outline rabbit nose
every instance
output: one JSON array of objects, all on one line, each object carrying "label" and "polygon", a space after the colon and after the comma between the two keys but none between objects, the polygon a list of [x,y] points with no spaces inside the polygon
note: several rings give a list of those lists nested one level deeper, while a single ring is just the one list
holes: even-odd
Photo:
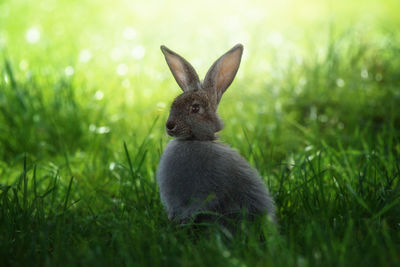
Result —
[{"label": "rabbit nose", "polygon": [[176,127],[176,126],[175,122],[171,121],[168,121],[166,124],[166,128],[170,131],[174,130]]}]

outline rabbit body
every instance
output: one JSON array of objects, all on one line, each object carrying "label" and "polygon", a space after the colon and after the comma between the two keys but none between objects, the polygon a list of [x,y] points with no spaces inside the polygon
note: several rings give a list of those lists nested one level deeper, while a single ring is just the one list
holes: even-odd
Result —
[{"label": "rabbit body", "polygon": [[217,113],[217,109],[222,95],[231,83],[238,69],[243,49],[242,45],[237,45],[217,60],[209,70],[203,82],[200,82],[197,74],[191,65],[183,58],[174,52],[163,46],[161,48],[168,64],[178,84],[184,92],[173,101],[166,125],[166,130],[169,135],[175,137],[166,147],[160,161],[157,173],[157,180],[160,191],[161,200],[167,211],[169,218],[182,222],[192,218],[196,219],[198,214],[204,212],[210,212],[225,215],[234,215],[240,213],[244,210],[249,216],[266,213],[274,220],[275,205],[262,179],[256,170],[251,167],[247,161],[231,148],[218,142],[216,133],[222,129],[223,125]]},{"label": "rabbit body", "polygon": [[260,176],[236,151],[227,146],[214,141],[179,140],[173,139],[166,147],[160,162],[157,174],[161,198],[170,219],[184,220],[196,213],[202,211],[210,211],[225,214],[240,213],[244,208],[251,214],[261,214],[267,211],[273,216],[274,208],[273,203]]}]

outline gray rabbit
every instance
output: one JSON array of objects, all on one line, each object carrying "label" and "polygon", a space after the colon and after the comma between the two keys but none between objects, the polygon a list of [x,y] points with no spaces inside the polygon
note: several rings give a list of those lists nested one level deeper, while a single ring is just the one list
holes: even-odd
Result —
[{"label": "gray rabbit", "polygon": [[175,137],[166,147],[159,163],[157,174],[157,180],[160,191],[161,200],[167,211],[169,219],[184,223],[190,219],[195,219],[202,214],[218,214],[225,215],[246,213],[248,219],[254,215],[267,213],[273,221],[276,213],[273,200],[260,176],[237,151],[217,141],[216,133],[223,128],[223,124],[217,113],[217,108],[223,94],[232,82],[238,70],[244,46],[238,44],[218,59],[210,68],[203,82],[200,82],[198,75],[190,63],[178,54],[163,46],[161,48],[170,69],[176,81],[184,92],[176,98],[172,104],[166,126],[167,135]]}]

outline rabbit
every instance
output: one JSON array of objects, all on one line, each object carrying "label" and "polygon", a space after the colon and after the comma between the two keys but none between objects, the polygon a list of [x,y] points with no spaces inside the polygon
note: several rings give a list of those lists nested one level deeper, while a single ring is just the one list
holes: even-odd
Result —
[{"label": "rabbit", "polygon": [[235,150],[224,144],[218,142],[216,133],[223,129],[223,124],[217,113],[217,109],[222,96],[233,80],[238,70],[243,52],[242,44],[237,44],[217,60],[208,71],[203,82],[200,82],[198,75],[190,63],[182,57],[165,46],[161,46],[161,50],[176,81],[183,91],[172,103],[169,116],[165,126],[167,134],[175,138],[170,141],[165,148],[161,157],[156,175],[159,188],[161,201],[167,212],[169,220],[173,220],[183,223],[200,217],[202,213],[225,215],[247,213],[246,217],[251,219],[254,215],[267,214],[271,220],[275,222],[275,207],[274,202],[258,172]]}]

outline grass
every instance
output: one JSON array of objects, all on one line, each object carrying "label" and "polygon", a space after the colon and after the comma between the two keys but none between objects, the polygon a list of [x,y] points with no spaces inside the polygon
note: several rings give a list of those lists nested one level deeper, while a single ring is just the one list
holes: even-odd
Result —
[{"label": "grass", "polygon": [[[0,72],[0,266],[104,265],[153,266],[161,265],[216,266],[397,266],[400,261],[400,42],[395,0],[378,5],[366,0],[360,10],[369,11],[370,17],[363,17],[356,7],[340,2],[334,7],[312,1],[272,6],[255,1],[241,7],[239,14],[236,6],[223,7],[238,17],[243,27],[221,24],[218,14],[211,13],[207,26],[216,25],[211,35],[194,18],[174,19],[166,23],[147,24],[152,20],[144,11],[150,8],[157,21],[164,21],[172,14],[184,16],[185,12],[151,2],[145,4],[116,2],[112,13],[109,4],[98,5],[96,1],[44,1],[37,5],[21,1],[0,3],[0,23],[5,26],[0,32],[1,59]],[[219,111],[226,125],[221,134],[222,141],[239,150],[262,175],[276,201],[278,222],[277,229],[265,222],[244,222],[236,235],[217,225],[177,225],[169,222],[160,201],[155,175],[160,155],[169,139],[164,132],[169,103],[179,92],[157,46],[164,42],[181,53],[198,68],[201,77],[216,57],[229,48],[235,40],[245,38],[245,56],[237,78],[222,100]],[[182,37],[169,37],[182,22],[194,32]],[[275,8],[276,13],[261,19],[253,8]],[[27,32],[41,32],[39,40],[33,43],[26,42]],[[206,14],[211,4],[206,1],[206,7],[192,11],[194,17]],[[127,59],[118,55],[128,53],[131,46],[136,47],[135,57]],[[316,9],[319,16],[302,17],[302,12]],[[215,43],[215,47],[205,49],[204,40]],[[192,33],[200,34],[199,42],[194,45]],[[131,40],[132,28],[125,25],[133,25],[138,35]],[[119,30],[129,38],[121,40],[116,37]],[[282,14],[293,18],[281,22]],[[295,32],[290,25],[301,25]],[[71,10],[80,15],[72,19]],[[58,20],[50,20],[59,14]]]}]

